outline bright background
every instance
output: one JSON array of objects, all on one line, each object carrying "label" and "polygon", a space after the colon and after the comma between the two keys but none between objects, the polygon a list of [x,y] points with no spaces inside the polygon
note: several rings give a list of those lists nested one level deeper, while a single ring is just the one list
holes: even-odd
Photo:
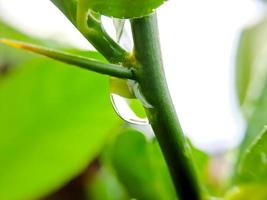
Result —
[{"label": "bright background", "polygon": [[[158,12],[160,33],[166,73],[170,89],[182,126],[195,145],[210,152],[219,152],[237,145],[242,137],[245,127],[244,123],[238,109],[237,99],[235,95],[234,72],[234,67],[235,53],[240,32],[243,27],[254,24],[261,16],[265,8],[259,2],[250,0],[174,0],[169,0]],[[0,17],[12,24],[24,32],[46,38],[51,38],[85,49],[92,48],[87,42],[64,17],[48,0],[0,0]]]}]

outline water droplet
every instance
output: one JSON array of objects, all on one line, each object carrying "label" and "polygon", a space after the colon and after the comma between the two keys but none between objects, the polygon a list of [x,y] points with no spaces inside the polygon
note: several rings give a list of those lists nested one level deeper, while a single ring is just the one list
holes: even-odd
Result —
[{"label": "water droplet", "polygon": [[[119,116],[125,121],[132,124],[139,125],[148,125],[149,122],[146,116],[144,107],[149,108],[151,107],[142,95],[139,88],[139,84],[135,81],[131,80],[127,80],[110,77],[110,98],[114,109]],[[117,38],[117,42],[122,46],[129,51],[132,49],[133,43],[129,34],[127,25],[125,20],[114,19],[113,21],[116,31]]]},{"label": "water droplet", "polygon": [[110,80],[110,96],[112,104],[116,112],[121,118],[127,122],[138,125],[146,125],[149,123],[146,117],[146,115],[144,107],[148,107],[150,106],[144,99],[139,91],[139,87],[137,82],[129,80],[120,79],[111,77]]},{"label": "water droplet", "polygon": [[121,96],[117,94],[111,93],[111,95],[110,96],[113,107],[118,115],[125,121],[132,124],[139,125],[147,125],[149,124],[148,119],[144,115],[144,111],[142,110],[141,109],[142,106],[138,99],[129,99]]}]

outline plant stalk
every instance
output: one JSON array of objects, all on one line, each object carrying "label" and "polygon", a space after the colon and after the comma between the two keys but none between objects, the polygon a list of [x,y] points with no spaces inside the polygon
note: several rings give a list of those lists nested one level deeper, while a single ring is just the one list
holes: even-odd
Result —
[{"label": "plant stalk", "polygon": [[124,67],[120,65],[118,65],[107,63],[101,62],[97,60],[90,58],[64,52],[39,46],[13,40],[2,38],[0,38],[0,43],[1,43],[17,48],[26,50],[35,53],[48,57],[61,62],[77,66],[81,68],[96,72],[102,74],[108,75],[119,78],[126,79],[130,79],[134,80],[134,75],[133,70]]},{"label": "plant stalk", "polygon": [[86,1],[82,0],[76,1],[78,0],[50,0],[72,23],[83,35],[108,61],[115,64],[122,63],[127,56],[128,56],[128,52],[125,50],[111,38],[105,30],[101,22],[101,17],[98,13],[88,12],[88,8],[86,5]]},{"label": "plant stalk", "polygon": [[167,85],[164,73],[158,33],[156,14],[154,14],[142,18],[132,19],[131,23],[134,40],[135,48],[134,52],[136,59],[139,64],[136,71],[136,75],[140,86],[141,92],[149,104],[152,105],[145,108],[151,125],[157,138],[166,161],[178,196],[180,200],[197,200],[201,199],[200,188],[191,158],[190,148],[187,144],[172,102]]}]

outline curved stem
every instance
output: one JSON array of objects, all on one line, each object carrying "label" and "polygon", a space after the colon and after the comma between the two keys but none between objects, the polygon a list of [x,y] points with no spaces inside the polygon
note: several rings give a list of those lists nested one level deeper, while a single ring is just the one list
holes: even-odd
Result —
[{"label": "curved stem", "polygon": [[12,40],[1,38],[0,39],[0,43],[3,43],[7,45],[12,46],[16,48],[23,49],[39,54],[43,55],[56,60],[69,64],[73,65],[92,71],[120,78],[127,79],[134,79],[133,73],[134,72],[129,69],[121,66],[97,61],[97,60],[68,53],[42,47]]},{"label": "curved stem", "polygon": [[127,58],[128,52],[125,50],[110,37],[107,33],[102,25],[100,15],[92,12],[88,12],[87,0],[50,0],[54,5],[58,7],[61,11],[85,37],[106,59],[112,63],[122,63]]},{"label": "curved stem", "polygon": [[200,187],[198,183],[197,177],[192,164],[190,152],[186,143],[183,132],[180,125],[170,96],[165,78],[158,35],[156,15],[154,14],[149,16],[131,20],[132,29],[135,46],[135,56],[139,64],[139,66],[136,72],[137,78],[143,95],[151,106],[146,109],[150,123],[158,140],[170,171],[170,173],[180,200],[200,200]]}]

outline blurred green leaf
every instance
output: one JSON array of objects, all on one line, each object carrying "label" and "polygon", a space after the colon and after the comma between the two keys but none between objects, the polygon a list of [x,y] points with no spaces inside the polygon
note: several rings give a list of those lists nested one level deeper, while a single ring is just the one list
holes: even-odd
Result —
[{"label": "blurred green leaf", "polygon": [[250,118],[245,135],[245,136],[240,147],[240,153],[239,157],[243,156],[242,155],[251,144],[258,136],[261,132],[263,126],[267,125],[267,82],[265,83],[265,87],[263,90],[261,97],[258,99],[257,106],[254,111],[253,115]]},{"label": "blurred green leaf", "polygon": [[240,184],[249,183],[263,183],[267,184],[267,129],[265,128],[264,130],[251,145],[245,152],[237,169],[236,180],[236,182]]},{"label": "blurred green leaf", "polygon": [[123,184],[128,191],[132,198],[141,199],[145,200],[148,199],[158,200],[169,199],[176,199],[174,189],[168,172],[167,167],[162,156],[160,149],[157,143],[147,140],[143,134],[134,130],[124,130],[117,138],[111,150],[111,162],[117,174],[119,179]]},{"label": "blurred green leaf", "polygon": [[204,181],[205,181],[207,174],[208,169],[207,169],[209,162],[209,155],[202,151],[198,149],[192,145],[188,139],[188,143],[190,144],[193,160],[196,167],[197,172],[200,178]]},{"label": "blurred green leaf", "polygon": [[240,105],[242,105],[244,102],[249,84],[251,74],[252,60],[252,52],[251,45],[252,45],[250,40],[252,35],[250,30],[244,30],[240,38],[239,45],[237,52],[236,65],[236,83],[238,96]]},{"label": "blurred green leaf", "polygon": [[[28,36],[27,34],[22,33],[6,23],[0,19],[0,38],[11,38],[17,40],[25,41],[41,45],[47,45],[51,47],[62,48],[66,49],[71,47],[66,47],[64,43],[64,45],[54,41],[40,39],[32,36]],[[8,65],[8,67],[13,67],[21,63],[37,57],[37,56],[28,53],[0,43],[0,65]]]},{"label": "blurred green leaf", "polygon": [[[143,134],[135,130],[130,129],[126,129],[119,134],[110,148],[108,156],[111,161],[111,165],[114,169],[119,179],[127,189],[132,198],[141,199],[157,199],[161,200],[170,199],[176,199],[175,191],[164,159],[159,146],[156,140],[147,140]],[[207,171],[209,156],[196,148],[190,143],[190,145],[192,152],[192,156],[199,176],[202,181],[205,182],[207,177]]]},{"label": "blurred green leaf", "polygon": [[109,101],[108,86],[108,82],[106,78],[99,75],[82,70],[73,68],[63,64],[43,59],[39,59],[24,64],[13,73],[3,78],[0,83],[0,199],[16,200],[27,199],[36,199],[57,189],[84,169],[88,164],[99,152],[107,136],[111,133],[110,130],[118,121]]},{"label": "blurred green leaf", "polygon": [[81,1],[86,2],[90,9],[103,15],[119,18],[132,18],[141,17],[147,15],[151,13],[162,4],[163,4],[165,0],[113,0],[108,0],[110,1],[102,0],[78,0],[78,2]]},{"label": "blurred green leaf", "polygon": [[[31,58],[33,58],[33,56],[26,53],[22,53],[18,50],[7,46],[2,44],[0,44],[0,65],[14,65],[27,60]],[[0,19],[0,38],[3,37],[10,37],[15,39],[31,41],[33,41],[35,40],[31,38],[25,34],[21,33],[5,23]]]},{"label": "blurred green leaf", "polygon": [[243,185],[239,187],[235,187],[228,192],[227,193],[224,198],[226,200],[266,200],[267,198],[267,189],[266,191],[267,186],[265,185],[250,184],[246,185]]},{"label": "blurred green leaf", "polygon": [[241,107],[243,112],[246,119],[250,119],[251,115],[253,114],[255,109],[258,105],[258,101],[264,91],[264,86],[266,81],[267,71],[267,45],[266,41],[267,27],[267,18],[264,18],[262,21],[254,26],[245,29],[241,35],[237,54],[236,63],[236,83],[238,96]]},{"label": "blurred green leaf", "polygon": [[99,200],[126,200],[130,199],[125,190],[114,174],[113,174],[111,170],[104,166],[103,165],[100,169],[90,181],[90,182],[88,186],[88,199]]},{"label": "blurred green leaf", "polygon": [[241,39],[239,50],[237,58],[237,85],[241,107],[244,115],[247,120],[247,128],[244,139],[241,144],[238,159],[238,164],[243,154],[252,142],[256,139],[258,135],[261,131],[263,126],[267,125],[267,41],[266,37],[267,33],[267,17],[265,17],[257,24],[251,27],[246,29],[242,34]]}]

